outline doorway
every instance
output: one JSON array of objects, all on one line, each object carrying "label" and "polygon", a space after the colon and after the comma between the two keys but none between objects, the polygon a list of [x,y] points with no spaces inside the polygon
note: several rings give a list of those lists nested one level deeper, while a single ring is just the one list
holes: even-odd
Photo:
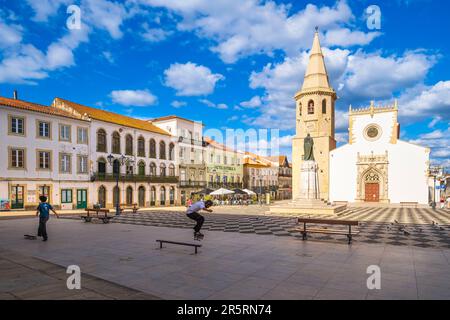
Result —
[{"label": "doorway", "polygon": [[380,200],[380,187],[379,183],[366,183],[365,186],[365,201],[368,202],[379,202]]},{"label": "doorway", "polygon": [[85,189],[77,189],[77,209],[83,209],[87,208],[87,190]]},{"label": "doorway", "polygon": [[17,185],[11,187],[11,209],[23,209],[24,207],[24,187],[22,186]]}]

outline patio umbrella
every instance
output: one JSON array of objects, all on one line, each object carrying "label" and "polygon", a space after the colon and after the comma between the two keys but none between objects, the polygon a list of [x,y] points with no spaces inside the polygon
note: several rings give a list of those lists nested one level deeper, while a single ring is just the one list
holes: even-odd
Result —
[{"label": "patio umbrella", "polygon": [[247,193],[249,195],[256,195],[256,193],[251,190],[247,189],[243,189],[243,191]]},{"label": "patio umbrella", "polygon": [[237,188],[233,190],[235,193],[235,194],[242,195],[247,195],[247,192],[244,191],[238,188]]},{"label": "patio umbrella", "polygon": [[227,189],[221,188],[215,191],[210,193],[210,195],[214,196],[221,195],[227,195],[234,194],[234,191],[229,190]]},{"label": "patio umbrella", "polygon": [[214,191],[215,190],[208,188],[204,188],[206,189],[203,189],[199,191],[192,193],[195,194],[200,194],[209,195],[210,193]]}]

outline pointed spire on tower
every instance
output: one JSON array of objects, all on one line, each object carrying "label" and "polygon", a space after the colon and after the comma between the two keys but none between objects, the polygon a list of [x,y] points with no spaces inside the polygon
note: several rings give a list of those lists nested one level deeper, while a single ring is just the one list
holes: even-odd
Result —
[{"label": "pointed spire on tower", "polygon": [[316,27],[312,48],[310,52],[310,56],[309,61],[305,75],[303,85],[301,91],[314,89],[315,90],[333,90],[329,83],[328,75],[325,64],[320,42],[319,37],[318,27]]}]

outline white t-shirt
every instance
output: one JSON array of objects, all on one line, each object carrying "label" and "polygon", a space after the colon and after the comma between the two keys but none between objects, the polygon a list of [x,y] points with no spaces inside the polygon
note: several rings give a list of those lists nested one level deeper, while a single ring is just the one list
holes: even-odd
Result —
[{"label": "white t-shirt", "polygon": [[189,214],[193,214],[191,213],[197,212],[201,210],[206,208],[205,205],[204,201],[199,201],[193,204],[188,208],[186,213]]}]

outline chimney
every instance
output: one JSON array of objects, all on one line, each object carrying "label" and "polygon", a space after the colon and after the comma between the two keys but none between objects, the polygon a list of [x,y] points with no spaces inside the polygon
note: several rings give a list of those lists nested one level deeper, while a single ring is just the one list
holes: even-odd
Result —
[{"label": "chimney", "polygon": [[14,100],[18,100],[18,94],[17,90],[14,90],[13,95]]}]

